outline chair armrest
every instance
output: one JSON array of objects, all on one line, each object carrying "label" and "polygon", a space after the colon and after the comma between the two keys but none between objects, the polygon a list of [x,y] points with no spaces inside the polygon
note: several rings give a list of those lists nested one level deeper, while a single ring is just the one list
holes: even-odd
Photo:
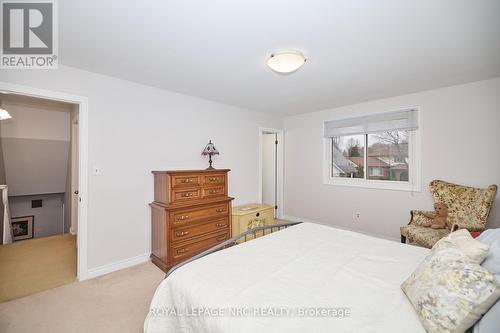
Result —
[{"label": "chair armrest", "polygon": [[411,214],[411,218],[409,223],[407,224],[411,225],[422,226],[427,223],[432,223],[432,219],[426,216],[426,214],[435,214],[433,213],[435,212],[431,211],[412,210],[410,213]]},{"label": "chair armrest", "polygon": [[469,228],[463,227],[458,223],[454,223],[453,225],[452,223],[451,230],[452,232],[456,231],[460,229],[465,229],[469,231],[470,232],[482,232],[487,229],[485,227],[477,228],[467,227]]}]

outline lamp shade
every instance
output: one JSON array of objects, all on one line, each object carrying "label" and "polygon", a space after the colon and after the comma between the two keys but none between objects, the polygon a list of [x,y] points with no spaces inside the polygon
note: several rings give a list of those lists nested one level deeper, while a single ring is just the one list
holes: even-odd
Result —
[{"label": "lamp shade", "polygon": [[1,106],[0,109],[0,120],[2,120],[11,119],[12,117],[8,112],[8,111],[4,109]]},{"label": "lamp shade", "polygon": [[204,149],[201,154],[204,155],[219,155],[219,152],[211,141],[211,139]]},{"label": "lamp shade", "polygon": [[279,73],[290,73],[295,71],[301,67],[306,61],[305,56],[301,53],[297,51],[282,51],[284,52],[273,53],[270,57],[267,62],[268,66],[273,70]]}]

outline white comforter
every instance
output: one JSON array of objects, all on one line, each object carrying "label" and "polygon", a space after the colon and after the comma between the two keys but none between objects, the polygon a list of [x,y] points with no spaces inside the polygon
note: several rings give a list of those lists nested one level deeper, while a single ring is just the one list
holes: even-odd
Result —
[{"label": "white comforter", "polygon": [[[245,332],[425,332],[412,306],[400,289],[400,285],[424,258],[428,250],[361,234],[310,223],[304,223],[207,256],[180,268],[161,283],[152,299],[151,310],[145,322],[145,333],[204,332],[228,333]],[[316,308],[328,308],[328,314],[315,312],[304,318],[304,311],[315,311]],[[343,317],[334,314],[336,310],[346,309],[351,312]],[[242,312],[245,316],[239,317]]]}]

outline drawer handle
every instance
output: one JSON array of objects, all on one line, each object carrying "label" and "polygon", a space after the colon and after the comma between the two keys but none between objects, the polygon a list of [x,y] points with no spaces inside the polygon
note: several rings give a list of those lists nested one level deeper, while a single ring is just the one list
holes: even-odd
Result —
[{"label": "drawer handle", "polygon": [[181,231],[183,232],[178,232],[177,231],[176,236],[181,237],[188,235],[190,233],[187,231]]},{"label": "drawer handle", "polygon": [[176,218],[178,221],[183,220],[189,219],[189,215],[182,215]]},{"label": "drawer handle", "polygon": [[219,181],[219,178],[217,177],[209,177],[209,181]]},{"label": "drawer handle", "polygon": [[225,212],[225,209],[223,208],[219,208],[217,209],[216,210],[217,213]]},{"label": "drawer handle", "polygon": [[221,236],[217,237],[217,241],[221,241],[226,239],[226,238],[225,234],[224,236]]},{"label": "drawer handle", "polygon": [[181,254],[185,253],[189,251],[189,249],[185,248],[180,248],[182,249],[178,249],[177,252],[176,250],[177,254]]},{"label": "drawer handle", "polygon": [[219,190],[209,190],[209,194],[215,194],[219,193]]},{"label": "drawer handle", "polygon": [[183,178],[182,183],[189,183],[193,182],[193,179],[189,178],[188,179],[184,179]]},{"label": "drawer handle", "polygon": [[193,195],[193,193],[191,192],[187,192],[189,193],[184,193],[183,192],[182,197],[192,197]]},{"label": "drawer handle", "polygon": [[221,223],[217,223],[216,226],[219,227],[226,227],[227,225],[228,224]]}]

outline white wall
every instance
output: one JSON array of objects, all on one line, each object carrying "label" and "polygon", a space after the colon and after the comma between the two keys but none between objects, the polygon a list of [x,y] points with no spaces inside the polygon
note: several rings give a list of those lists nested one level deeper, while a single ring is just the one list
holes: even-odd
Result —
[{"label": "white wall", "polygon": [[[64,233],[63,224],[63,210],[64,194],[61,193],[57,194],[52,194],[25,196],[9,197],[9,201],[11,217],[20,217],[33,215],[34,217],[33,229],[34,238],[40,238]],[[42,200],[42,207],[32,208],[32,200]]]},{"label": "white wall", "polygon": [[42,100],[14,95],[8,95],[2,98],[2,104],[13,118],[0,122],[6,178],[10,196],[65,192],[70,138],[70,115],[71,105],[67,104],[46,102]]},{"label": "white wall", "polygon": [[150,170],[207,168],[208,162],[199,154],[210,138],[222,154],[214,158],[214,167],[232,169],[229,175],[229,194],[236,198],[235,203],[240,204],[258,201],[259,195],[258,175],[259,127],[282,128],[282,120],[278,117],[245,110],[105,76],[62,66],[57,70],[39,71],[12,71],[0,70],[0,81],[89,97],[89,171],[93,165],[101,167],[101,174],[97,176],[89,175],[88,267],[92,269],[118,261],[150,253],[150,212],[148,204],[153,200],[153,178]]},{"label": "white wall", "polygon": [[[427,185],[434,178],[472,186],[485,187],[491,184],[500,185],[500,86],[500,78],[491,80],[483,81],[342,107],[285,118],[285,214],[336,226],[399,239],[399,226],[408,223],[410,209],[432,209],[432,201]],[[419,106],[421,114],[421,145],[422,191],[418,193],[384,190],[323,185],[323,121],[366,114],[395,110],[411,106]],[[500,195],[497,196],[489,222],[490,226],[500,227]],[[355,212],[361,212],[361,219],[356,221],[354,217]]]},{"label": "white wall", "polygon": [[25,102],[21,102],[13,97],[3,97],[2,104],[8,111],[13,118],[0,122],[2,133],[2,137],[51,140],[66,141],[70,142],[70,125],[69,127],[71,105],[60,103],[45,103],[37,99],[27,98]]}]

